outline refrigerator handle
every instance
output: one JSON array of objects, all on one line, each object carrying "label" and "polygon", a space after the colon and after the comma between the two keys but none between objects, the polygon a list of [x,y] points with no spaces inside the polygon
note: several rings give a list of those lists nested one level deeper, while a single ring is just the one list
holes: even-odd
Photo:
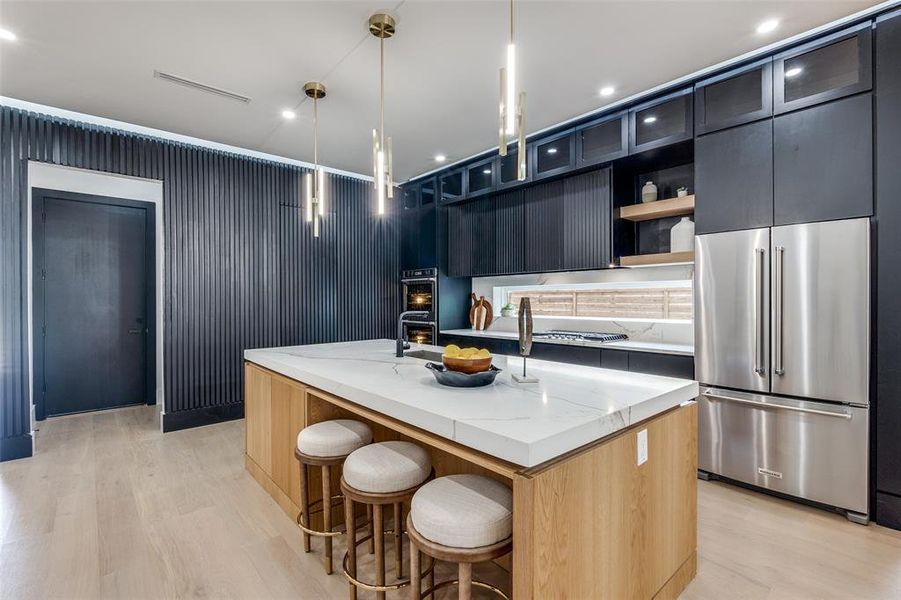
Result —
[{"label": "refrigerator handle", "polygon": [[766,249],[756,247],[755,252],[755,363],[754,371],[760,375],[765,375],[764,339],[765,337],[764,330],[764,278]]},{"label": "refrigerator handle", "polygon": [[773,351],[774,357],[774,373],[781,376],[785,373],[783,361],[783,332],[784,328],[783,324],[784,318],[783,314],[784,302],[784,256],[785,248],[782,246],[777,246],[774,253],[775,279],[774,277],[775,291],[775,298],[773,310],[774,322],[775,325],[774,330]]}]

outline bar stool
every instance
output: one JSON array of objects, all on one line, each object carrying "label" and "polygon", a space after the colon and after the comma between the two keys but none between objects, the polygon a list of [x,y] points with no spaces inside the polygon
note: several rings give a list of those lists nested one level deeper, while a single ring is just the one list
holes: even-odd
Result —
[{"label": "bar stool", "polygon": [[[332,500],[341,499],[341,495],[331,495],[331,468],[340,466],[351,452],[370,443],[373,438],[369,426],[359,421],[347,419],[338,419],[316,423],[301,430],[298,435],[295,456],[300,464],[301,511],[297,518],[297,524],[303,532],[305,552],[311,552],[311,536],[324,538],[325,552],[325,569],[328,575],[333,572],[332,538],[341,534],[332,530]],[[308,468],[315,466],[321,467],[322,499],[310,504],[309,499]],[[310,525],[310,516],[321,511],[323,519],[323,530],[312,529]],[[314,511],[312,507],[318,504],[319,508]]]},{"label": "bar stool", "polygon": [[[422,486],[413,497],[407,523],[407,531],[410,542],[411,600],[418,600],[442,588],[459,584],[459,600],[471,600],[473,586],[488,589],[504,599],[509,598],[501,589],[484,582],[472,579],[472,564],[500,558],[512,550],[512,491],[504,484],[488,477],[468,474],[462,474],[438,478]],[[420,552],[433,559],[458,563],[458,579],[432,584],[422,593],[419,575]]]},{"label": "bar stool", "polygon": [[[410,580],[403,578],[403,503],[410,501],[421,484],[434,476],[429,456],[424,449],[413,443],[402,441],[388,441],[365,446],[351,453],[345,460],[341,488],[344,498],[347,539],[347,550],[343,563],[344,573],[348,581],[351,600],[356,598],[358,588],[376,592],[377,600],[384,600],[386,591],[398,590],[410,584]],[[368,539],[356,540],[355,503],[363,504],[372,509],[372,523],[371,534],[374,539],[375,563],[375,583],[363,581],[357,577],[357,546]],[[395,573],[398,581],[386,586],[383,510],[388,504],[393,507],[393,530],[395,554]]]}]

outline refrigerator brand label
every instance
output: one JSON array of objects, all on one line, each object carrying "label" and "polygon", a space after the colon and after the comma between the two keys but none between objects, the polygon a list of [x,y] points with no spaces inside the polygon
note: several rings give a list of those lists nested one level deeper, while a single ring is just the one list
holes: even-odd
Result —
[{"label": "refrigerator brand label", "polygon": [[758,468],[758,473],[765,476],[772,477],[779,479],[783,479],[783,473],[764,468]]}]

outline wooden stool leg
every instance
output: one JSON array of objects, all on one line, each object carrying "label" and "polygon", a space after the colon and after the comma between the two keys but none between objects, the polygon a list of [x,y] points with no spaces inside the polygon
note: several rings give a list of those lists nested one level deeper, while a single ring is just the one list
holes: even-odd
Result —
[{"label": "wooden stool leg", "polygon": [[[331,491],[331,467],[327,465],[321,467],[322,487],[322,501],[323,531],[330,532],[332,528]],[[333,573],[333,565],[332,538],[328,536],[324,537],[325,557],[325,565],[326,571],[329,575]]]},{"label": "wooden stool leg", "polygon": [[[430,589],[434,588],[435,583],[434,568],[427,574],[426,586]],[[428,596],[428,600],[434,600],[434,593],[430,592]],[[434,566],[434,562],[433,565]]]},{"label": "wooden stool leg", "polygon": [[[345,496],[344,503],[346,533],[348,560],[348,571],[350,575],[356,578],[357,574],[356,567],[356,525],[354,508],[354,502],[349,497]],[[357,600],[357,587],[352,583],[348,582],[350,600]]]},{"label": "wooden stool leg", "polygon": [[[373,517],[375,556],[375,575],[376,585],[381,586],[385,585],[385,565],[384,542],[383,507],[382,505],[377,504],[373,506]],[[376,600],[385,600],[385,592],[376,592]]]},{"label": "wooden stool leg", "polygon": [[373,505],[366,505],[367,518],[369,522],[368,528],[369,538],[369,554],[374,554],[374,538],[373,515]]},{"label": "wooden stool leg", "polygon": [[[300,478],[301,524],[309,529],[310,525],[310,519],[309,515],[310,511],[309,504],[308,474],[306,465],[300,462]],[[304,551],[308,553],[311,551],[311,537],[308,533],[303,532]]]},{"label": "wooden stool leg", "polygon": [[472,596],[472,564],[470,563],[461,562],[458,569],[459,589],[459,600],[471,600]]},{"label": "wooden stool leg", "polygon": [[402,527],[403,519],[403,502],[394,503],[394,537],[395,559],[395,567],[396,575],[399,580],[402,576],[403,566],[403,546],[402,539],[403,531]]},{"label": "wooden stool leg", "polygon": [[409,596],[410,600],[421,600],[421,595],[420,554],[419,550],[411,540],[410,545],[410,592]]}]

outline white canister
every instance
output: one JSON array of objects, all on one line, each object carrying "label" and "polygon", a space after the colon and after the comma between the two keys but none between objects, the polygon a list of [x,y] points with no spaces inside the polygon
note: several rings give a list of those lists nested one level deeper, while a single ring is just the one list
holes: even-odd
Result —
[{"label": "white canister", "polygon": [[694,250],[694,243],[695,223],[688,217],[682,217],[679,223],[673,226],[670,231],[671,235],[670,252],[685,252]]},{"label": "white canister", "polygon": [[641,198],[643,203],[653,202],[658,199],[658,187],[651,181],[647,181],[644,185],[641,190]]}]

